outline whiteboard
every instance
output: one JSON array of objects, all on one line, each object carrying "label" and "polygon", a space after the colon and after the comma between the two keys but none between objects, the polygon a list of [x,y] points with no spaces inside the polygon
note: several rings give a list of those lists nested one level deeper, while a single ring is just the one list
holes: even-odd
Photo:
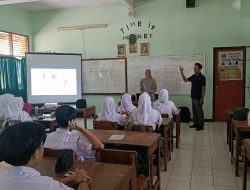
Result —
[{"label": "whiteboard", "polygon": [[127,92],[127,83],[126,79],[127,75],[126,70],[127,70],[126,59],[124,58],[113,58],[109,59],[93,59],[83,60],[82,63],[82,85],[83,93],[88,94],[121,94]]},{"label": "whiteboard", "polygon": [[183,95],[190,94],[191,88],[191,83],[187,83],[183,82],[179,69],[179,65],[184,67],[184,73],[187,78],[193,74],[194,74],[193,67],[196,62],[201,63],[203,66],[202,73],[205,74],[205,55],[190,55],[186,56],[170,56],[148,57],[142,57],[130,58],[127,60],[128,68],[128,93],[134,94],[140,92],[140,80],[145,77],[145,69],[151,69],[152,75],[156,80],[157,86],[157,94],[162,88],[168,89],[170,94],[177,94]]}]

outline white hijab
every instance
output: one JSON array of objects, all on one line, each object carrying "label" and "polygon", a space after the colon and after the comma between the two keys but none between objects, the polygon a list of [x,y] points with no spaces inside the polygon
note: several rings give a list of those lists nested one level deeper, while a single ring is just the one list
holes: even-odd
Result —
[{"label": "white hijab", "polygon": [[104,102],[101,115],[100,114],[100,119],[103,120],[105,120],[112,121],[116,114],[116,105],[114,99],[111,97],[106,97],[104,101]]},{"label": "white hijab", "polygon": [[6,120],[10,119],[13,120],[30,121],[32,120],[28,113],[22,110],[23,108],[24,103],[22,97],[14,97],[14,95],[10,94],[5,94],[0,96],[0,108],[1,106],[0,115],[0,119],[2,120]]},{"label": "white hijab", "polygon": [[131,99],[131,95],[127,93],[122,96],[121,105],[118,109],[118,112],[131,112],[136,108],[133,104]]},{"label": "white hijab", "polygon": [[151,103],[151,99],[149,95],[145,92],[144,93],[140,95],[138,105],[137,115],[137,119],[139,122],[144,124],[145,126],[147,123],[150,115],[153,110]]},{"label": "white hijab", "polygon": [[164,89],[160,90],[159,96],[157,102],[156,100],[156,104],[157,110],[160,110],[162,105],[168,105],[169,103],[169,95],[168,90]]}]

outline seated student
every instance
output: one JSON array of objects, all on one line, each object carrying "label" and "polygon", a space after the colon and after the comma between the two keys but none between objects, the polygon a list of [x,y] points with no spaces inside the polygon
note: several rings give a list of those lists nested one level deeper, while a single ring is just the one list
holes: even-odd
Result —
[{"label": "seated student", "polygon": [[123,94],[121,102],[121,104],[118,108],[117,111],[120,113],[128,112],[132,112],[136,107],[134,106],[132,102],[131,95],[127,93],[125,94]]},{"label": "seated student", "polygon": [[41,176],[39,172],[34,169],[41,161],[43,157],[44,150],[43,143],[46,137],[45,131],[43,126],[37,123],[31,122],[24,122],[12,126],[8,128],[6,128],[0,136],[0,161],[4,161],[12,166],[8,169],[2,169],[0,172],[0,185],[1,189],[6,190],[69,190],[73,190],[63,184],[73,184],[71,183],[80,184],[77,190],[89,190],[86,180],[90,179],[85,172],[81,170],[77,170],[77,175],[75,176],[65,177],[56,181],[49,177],[45,176]]},{"label": "seated student", "polygon": [[149,125],[153,127],[153,131],[154,130],[156,129],[156,125],[160,126],[162,122],[162,118],[160,113],[156,110],[153,109],[151,105],[151,100],[149,95],[145,92],[139,96],[138,108],[132,111],[132,120],[134,124],[140,124]]},{"label": "seated student", "polygon": [[[73,107],[66,105],[65,105],[58,107],[55,113],[56,119],[57,122],[59,126],[60,127],[56,129],[56,131],[49,134],[48,135],[44,145],[47,148],[56,150],[69,149],[73,150],[76,154],[78,160],[84,160],[89,157],[94,157],[96,152],[92,149],[102,149],[105,147],[104,146],[98,138],[83,127],[79,126],[76,122],[75,119],[76,115],[76,111]],[[70,130],[76,130],[80,132],[74,132]]]},{"label": "seated student", "polygon": [[98,114],[98,120],[101,121],[106,121],[117,122],[120,126],[124,126],[128,124],[128,120],[127,122],[126,118],[122,117],[122,115],[116,112],[116,105],[114,99],[111,97],[106,97],[104,101],[103,108],[102,107],[102,112]]},{"label": "seated student", "polygon": [[169,94],[167,90],[166,89],[162,89],[159,94],[158,100],[157,101],[153,103],[153,108],[157,110],[162,114],[168,114],[168,116],[169,118],[173,118],[173,114],[178,114],[178,110],[174,103],[174,102],[169,100]]}]

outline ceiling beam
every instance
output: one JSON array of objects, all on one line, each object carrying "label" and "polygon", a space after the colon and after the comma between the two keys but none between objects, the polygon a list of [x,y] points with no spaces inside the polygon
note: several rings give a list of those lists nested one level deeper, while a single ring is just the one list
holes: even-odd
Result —
[{"label": "ceiling beam", "polygon": [[0,0],[0,5],[16,4],[20,3],[31,2],[38,1],[42,1],[40,0]]}]

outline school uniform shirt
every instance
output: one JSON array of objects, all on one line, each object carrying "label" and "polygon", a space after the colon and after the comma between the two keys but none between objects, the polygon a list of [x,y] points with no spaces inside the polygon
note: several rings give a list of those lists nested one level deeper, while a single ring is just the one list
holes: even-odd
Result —
[{"label": "school uniform shirt", "polygon": [[138,104],[138,108],[132,111],[132,120],[134,124],[140,124],[149,125],[153,127],[153,130],[155,130],[157,125],[160,126],[162,122],[162,118],[160,113],[156,110],[153,109],[151,105],[151,100],[149,95],[145,92],[141,95],[140,95]]},{"label": "school uniform shirt", "polygon": [[178,112],[178,110],[174,103],[174,102],[169,100],[169,94],[167,90],[166,89],[162,89],[159,94],[159,96],[157,101],[153,103],[153,108],[157,110],[162,114],[168,114],[169,118],[173,118],[173,114],[177,114]]},{"label": "school uniform shirt", "polygon": [[131,112],[136,108],[133,104],[131,99],[131,95],[127,93],[122,96],[121,104],[118,108],[117,111],[121,113],[122,112]]},{"label": "school uniform shirt", "polygon": [[44,147],[47,148],[57,150],[63,150],[68,149],[72,150],[76,153],[78,161],[79,160],[85,160],[85,158],[90,157],[95,155],[95,151],[93,150],[92,149],[92,145],[85,136],[83,136],[80,132],[75,130],[71,132],[68,129],[58,128],[57,127],[56,131],[49,134],[48,135],[45,142]]},{"label": "school uniform shirt", "polygon": [[119,125],[124,126],[128,124],[128,121],[118,113],[116,111],[116,107],[114,99],[112,97],[108,97],[106,98],[105,98],[102,110],[102,112],[98,114],[98,119],[96,120],[102,121],[106,121],[117,122]]},{"label": "school uniform shirt", "polygon": [[13,167],[8,170],[1,170],[0,173],[0,189],[5,190],[73,190],[72,188],[68,187],[61,183],[52,179],[52,178],[45,176],[41,176],[39,172],[32,168],[23,166],[19,166],[17,167]]}]

